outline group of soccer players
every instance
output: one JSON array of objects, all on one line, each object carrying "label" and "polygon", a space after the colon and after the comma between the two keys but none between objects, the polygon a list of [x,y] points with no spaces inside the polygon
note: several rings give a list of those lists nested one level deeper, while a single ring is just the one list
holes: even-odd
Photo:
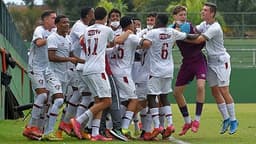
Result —
[{"label": "group of soccer players", "polygon": [[[172,85],[174,66],[172,55],[172,49],[175,44],[180,48],[183,59],[174,90],[174,96],[184,118],[185,123],[179,135],[185,135],[190,128],[192,132],[198,132],[205,95],[205,83],[207,79],[224,120],[221,130],[221,135],[229,129],[229,133],[233,135],[237,130],[238,122],[235,116],[234,102],[229,92],[230,62],[230,57],[223,46],[223,33],[217,21],[215,21],[216,5],[212,3],[205,3],[201,13],[204,22],[194,28],[191,23],[186,20],[186,7],[178,6],[173,10],[174,23],[168,26],[168,16],[164,14],[156,14],[152,13],[147,16],[147,28],[141,30],[141,21],[127,16],[121,17],[121,12],[113,8],[109,13],[102,7],[93,8],[87,7],[82,9],[80,18],[70,30],[69,19],[64,15],[58,15],[53,11],[46,11],[41,16],[42,24],[35,29],[33,36],[29,58],[29,72],[35,96],[31,119],[23,131],[23,135],[30,139],[41,140],[63,140],[62,132],[80,139],[89,139],[93,141],[110,141],[114,138],[124,141],[131,139],[138,133],[143,140],[156,140],[160,134],[166,140],[175,130],[173,122],[171,106],[167,95],[172,92]],[[185,87],[195,76],[197,80],[197,90],[195,119],[191,120],[183,93]],[[64,103],[64,106],[57,132],[54,130],[59,112]],[[133,121],[135,126],[135,135],[128,128]],[[201,50],[205,46],[207,53],[207,60]],[[140,118],[141,125],[137,124]]]}]

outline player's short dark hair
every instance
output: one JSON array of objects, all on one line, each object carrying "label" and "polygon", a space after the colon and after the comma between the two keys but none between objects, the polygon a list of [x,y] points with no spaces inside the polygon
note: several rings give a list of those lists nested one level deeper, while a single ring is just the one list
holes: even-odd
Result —
[{"label": "player's short dark hair", "polygon": [[48,10],[44,11],[41,15],[41,20],[43,21],[45,17],[47,17],[51,15],[53,13],[57,13],[53,10]]},{"label": "player's short dark hair", "polygon": [[120,16],[121,18],[121,12],[117,9],[113,8],[113,10],[112,8],[108,15],[108,18],[110,18],[110,15],[113,13],[118,13]]},{"label": "player's short dark hair", "polygon": [[140,21],[142,20],[138,18],[134,18],[131,20],[135,21],[136,20]]},{"label": "player's short dark hair", "polygon": [[210,11],[214,13],[214,17],[215,17],[217,9],[217,5],[215,3],[209,2],[205,2],[204,5],[210,7]]},{"label": "player's short dark hair", "polygon": [[68,18],[64,15],[58,15],[55,20],[55,24],[59,23],[62,18]]},{"label": "player's short dark hair", "polygon": [[166,26],[168,23],[169,18],[168,17],[166,14],[159,14],[158,16],[157,14],[156,21],[156,25],[159,26]]},{"label": "player's short dark hair", "polygon": [[125,16],[121,18],[120,21],[120,25],[123,29],[127,27],[129,25],[133,23],[132,18],[128,16]]},{"label": "player's short dark hair", "polygon": [[149,17],[157,17],[157,13],[153,12],[151,13],[150,13],[146,16]]},{"label": "player's short dark hair", "polygon": [[80,17],[83,18],[85,18],[88,14],[90,11],[91,9],[92,11],[92,7],[85,7],[81,9]]},{"label": "player's short dark hair", "polygon": [[177,7],[176,5],[172,12],[173,15],[175,15],[182,11],[187,11],[187,8],[184,6],[178,5]]},{"label": "player's short dark hair", "polygon": [[97,7],[95,10],[94,14],[95,16],[95,20],[102,20],[107,16],[107,12],[105,8],[101,7]]}]

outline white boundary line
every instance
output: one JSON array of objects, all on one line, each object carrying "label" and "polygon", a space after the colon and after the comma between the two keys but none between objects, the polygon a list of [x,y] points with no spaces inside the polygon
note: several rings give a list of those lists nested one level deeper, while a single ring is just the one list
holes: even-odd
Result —
[{"label": "white boundary line", "polygon": [[191,144],[188,142],[186,142],[175,138],[171,136],[170,138],[169,136],[169,141],[177,144]]}]

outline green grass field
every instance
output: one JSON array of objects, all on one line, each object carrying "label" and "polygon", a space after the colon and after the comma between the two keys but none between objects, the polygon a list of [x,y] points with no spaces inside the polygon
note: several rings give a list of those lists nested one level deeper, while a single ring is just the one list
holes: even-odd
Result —
[{"label": "green grass field", "polygon": [[[172,135],[176,140],[168,141],[157,141],[153,142],[143,141],[130,141],[129,144],[158,143],[163,143],[184,144],[188,143],[195,144],[234,144],[232,143],[241,144],[254,144],[256,139],[256,122],[255,118],[256,110],[255,112],[256,103],[252,104],[236,104],[236,111],[237,117],[239,121],[239,128],[237,133],[233,135],[229,135],[228,133],[224,134],[223,135],[219,134],[219,130],[221,123],[221,117],[217,109],[216,104],[205,104],[204,109],[203,116],[202,114],[200,129],[198,133],[193,133],[190,131],[184,136],[180,137],[178,134],[183,124],[183,120],[176,104],[172,105],[173,110],[173,114],[174,124],[176,128],[176,132]],[[28,119],[26,121],[22,121],[22,119],[17,120],[8,120],[0,121],[0,129],[1,127],[0,136],[0,144],[23,144],[46,143],[50,143],[46,141],[33,141],[29,140],[22,136],[22,131],[25,124],[27,123]],[[78,144],[82,142],[85,143],[92,143],[92,142],[85,140],[82,141],[75,138],[71,138],[65,135],[64,141],[58,142],[51,142],[51,144]],[[93,142],[97,144],[102,143],[108,144],[109,143],[113,144],[126,143],[117,140],[110,142]],[[190,114],[194,114],[194,104],[189,105],[190,110]]]}]

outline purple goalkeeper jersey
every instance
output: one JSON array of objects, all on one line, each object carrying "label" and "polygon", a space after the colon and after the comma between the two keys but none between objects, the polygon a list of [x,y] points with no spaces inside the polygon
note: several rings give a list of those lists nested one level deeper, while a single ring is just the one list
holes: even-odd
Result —
[{"label": "purple goalkeeper jersey", "polygon": [[[205,45],[205,43],[199,44],[195,44],[189,43],[179,40],[180,41],[176,41],[177,45],[179,48],[181,52],[181,54],[183,57],[183,63],[190,63],[196,60],[203,59],[204,57],[204,55],[201,50],[202,50],[202,49]],[[185,22],[184,25],[190,25],[188,26],[187,27],[189,27],[189,33],[191,34],[195,33],[193,29],[193,27],[191,23],[189,22]],[[181,30],[182,32],[183,30],[182,28],[185,27],[186,28],[186,26],[180,26],[182,27]]]}]

